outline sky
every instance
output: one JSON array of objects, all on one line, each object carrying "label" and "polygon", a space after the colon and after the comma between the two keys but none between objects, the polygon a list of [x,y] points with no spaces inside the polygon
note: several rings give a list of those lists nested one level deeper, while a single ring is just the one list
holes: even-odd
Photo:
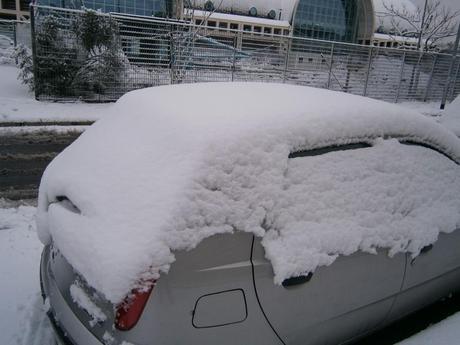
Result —
[{"label": "sky", "polygon": [[[452,8],[453,9],[460,10],[460,1],[458,0],[441,0],[441,3],[448,7]],[[423,6],[425,0],[412,0],[413,3],[417,5]]]}]

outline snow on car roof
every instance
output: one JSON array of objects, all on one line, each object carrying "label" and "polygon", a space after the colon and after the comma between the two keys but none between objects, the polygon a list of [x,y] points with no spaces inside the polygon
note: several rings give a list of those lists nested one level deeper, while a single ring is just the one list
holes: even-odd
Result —
[{"label": "snow on car roof", "polygon": [[[350,254],[358,250],[374,252],[377,247],[390,248],[390,255],[404,250],[416,255],[423,246],[436,240],[438,233],[453,231],[460,223],[460,192],[459,167],[454,161],[460,161],[460,141],[452,133],[430,119],[395,105],[357,96],[294,85],[247,83],[209,83],[148,88],[128,93],[119,100],[106,116],[97,122],[52,161],[45,171],[40,185],[38,221],[39,236],[44,243],[53,242],[77,271],[112,302],[117,303],[140,281],[168,271],[176,250],[192,249],[205,238],[220,233],[246,231],[261,237],[268,258],[273,263],[276,284],[289,277],[332,263],[338,254]],[[332,153],[312,157],[288,159],[290,152],[367,141],[373,147]],[[377,139],[394,137],[429,145],[453,159],[423,147],[403,145],[394,140]],[[55,202],[65,196],[78,210],[67,202]]]}]

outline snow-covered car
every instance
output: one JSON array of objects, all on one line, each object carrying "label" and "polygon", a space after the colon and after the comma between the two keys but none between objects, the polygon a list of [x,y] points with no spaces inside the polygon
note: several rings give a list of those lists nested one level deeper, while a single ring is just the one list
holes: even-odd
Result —
[{"label": "snow-covered car", "polygon": [[357,96],[292,85],[245,83],[213,83],[169,86],[138,90],[125,95],[97,122],[49,164],[41,180],[37,218],[39,237],[45,245],[41,265],[42,292],[59,342],[67,344],[265,344],[332,344],[350,341],[382,327],[460,288],[460,195],[460,139],[431,119],[398,106]]}]

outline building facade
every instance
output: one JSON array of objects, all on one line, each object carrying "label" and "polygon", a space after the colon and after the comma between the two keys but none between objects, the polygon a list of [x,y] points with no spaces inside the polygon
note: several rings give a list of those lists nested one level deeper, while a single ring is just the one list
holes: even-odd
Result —
[{"label": "building facade", "polygon": [[[199,15],[194,14],[195,10],[204,17],[220,16],[225,15],[229,25],[238,23],[238,29],[247,31],[254,30],[269,30],[273,32],[281,30],[281,34],[288,34],[294,36],[348,42],[361,42],[370,41],[375,28],[372,0],[254,0],[250,2],[246,0],[90,0],[38,0],[40,4],[58,7],[99,9],[105,12],[115,12],[133,15],[150,16],[190,20],[199,19]],[[256,25],[258,21],[268,21],[265,26]],[[231,15],[235,16],[234,20],[228,20]],[[19,0],[0,0],[4,1],[21,1]],[[202,12],[210,12],[205,16]],[[210,20],[212,26],[214,20]],[[222,25],[226,25],[222,19]]]},{"label": "building facade", "polygon": [[246,17],[248,22],[253,22],[252,18],[259,18],[290,25],[290,34],[295,37],[300,37],[347,42],[370,41],[375,28],[375,20],[372,0],[285,0],[281,1],[267,0],[255,0],[251,1],[243,0],[196,0],[192,2],[188,1],[184,4],[186,8],[204,11],[212,11],[226,14]]}]

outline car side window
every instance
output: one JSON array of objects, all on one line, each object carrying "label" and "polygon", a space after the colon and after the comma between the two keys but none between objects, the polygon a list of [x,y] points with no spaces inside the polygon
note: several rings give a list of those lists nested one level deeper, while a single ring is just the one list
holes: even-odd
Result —
[{"label": "car side window", "polygon": [[322,148],[307,150],[292,152],[289,156],[290,159],[295,158],[314,156],[316,156],[332,152],[348,150],[352,150],[356,149],[367,148],[373,146],[368,143],[355,143],[353,144],[349,144],[337,146],[330,146]]}]

